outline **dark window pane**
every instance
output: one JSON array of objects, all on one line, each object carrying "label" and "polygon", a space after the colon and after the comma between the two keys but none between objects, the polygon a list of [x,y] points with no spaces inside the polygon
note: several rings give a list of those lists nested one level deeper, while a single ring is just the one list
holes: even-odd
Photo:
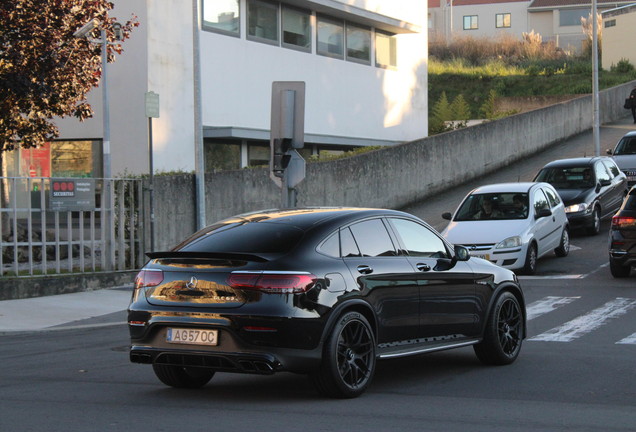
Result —
[{"label": "dark window pane", "polygon": [[256,223],[221,223],[212,225],[199,231],[173,249],[174,251],[189,252],[249,253],[253,254],[282,253],[287,253],[296,247],[303,236],[303,231],[295,227],[275,223],[260,222]]},{"label": "dark window pane", "polygon": [[560,202],[560,200],[557,194],[553,191],[549,189],[546,188],[542,190],[546,193],[546,194],[551,205],[553,207],[557,206]]},{"label": "dark window pane", "polygon": [[540,211],[545,209],[549,209],[549,207],[547,199],[544,193],[540,189],[535,192],[533,203],[535,211],[535,215],[536,214]]},{"label": "dark window pane", "polygon": [[305,13],[283,8],[282,13],[282,21],[283,43],[286,44],[295,46],[309,50],[311,49],[311,36],[310,15]]},{"label": "dark window pane", "polygon": [[249,1],[247,10],[248,14],[248,35],[255,38],[266,39],[272,41],[278,41],[278,7],[270,4],[253,1]]},{"label": "dark window pane", "polygon": [[604,180],[611,180],[611,178],[605,167],[602,163],[596,163],[595,166],[595,170],[596,176],[599,181]]},{"label": "dark window pane", "polygon": [[223,170],[240,169],[240,144],[233,144],[211,143],[205,143],[205,172],[212,172],[216,170]]},{"label": "dark window pane", "polygon": [[340,236],[341,244],[341,257],[359,257],[360,253],[352,234],[349,228],[344,228],[346,229],[341,230]]},{"label": "dark window pane", "polygon": [[377,256],[395,256],[396,254],[393,244],[387,231],[383,223],[380,219],[374,219],[355,224],[350,227],[354,237],[360,249],[362,256],[376,257]]},{"label": "dark window pane", "polygon": [[340,245],[338,233],[334,233],[336,234],[331,235],[327,240],[323,242],[319,249],[320,252],[329,256],[336,257],[340,257]]}]

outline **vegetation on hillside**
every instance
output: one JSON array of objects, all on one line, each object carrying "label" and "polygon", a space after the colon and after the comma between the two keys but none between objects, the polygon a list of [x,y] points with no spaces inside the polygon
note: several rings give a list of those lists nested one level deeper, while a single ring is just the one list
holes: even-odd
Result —
[{"label": "vegetation on hillside", "polygon": [[[497,97],[552,95],[571,95],[588,94],[592,92],[592,77],[591,42],[585,45],[582,53],[560,49],[551,42],[544,43],[540,35],[532,32],[524,34],[523,40],[503,33],[498,39],[457,36],[448,45],[442,37],[431,37],[429,44],[429,135],[461,127],[457,122],[449,123],[452,117],[440,118],[439,114],[450,100],[455,101],[460,95],[466,104],[465,109],[471,113],[470,118],[495,118],[515,112],[494,112],[493,94]],[[626,60],[621,60],[618,65],[612,65],[609,71],[599,68],[599,90],[608,88],[636,79],[634,67]]]}]

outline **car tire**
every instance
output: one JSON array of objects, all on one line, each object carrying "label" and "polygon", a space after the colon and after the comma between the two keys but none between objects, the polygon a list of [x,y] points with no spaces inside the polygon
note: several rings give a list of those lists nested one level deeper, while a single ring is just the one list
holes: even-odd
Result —
[{"label": "car tire", "polygon": [[517,299],[512,293],[505,291],[500,294],[496,300],[487,320],[482,342],[473,346],[475,353],[481,362],[488,365],[507,365],[513,363],[519,355],[523,338],[523,317],[520,305]]},{"label": "car tire", "polygon": [[153,369],[158,379],[163,383],[169,386],[177,388],[199,388],[207,384],[215,374],[215,371],[205,369],[193,368],[188,368],[177,366],[157,364],[153,364]]},{"label": "car tire", "polygon": [[561,239],[559,247],[555,249],[555,254],[559,257],[565,257],[569,254],[570,244],[569,235],[569,231],[567,227],[564,227],[563,231],[562,232]]},{"label": "car tire", "polygon": [[339,317],[325,343],[321,365],[317,371],[311,374],[310,378],[318,392],[326,396],[336,398],[352,398],[360,396],[368,387],[375,371],[376,359],[376,346],[374,334],[366,318],[361,313],[350,311]]},{"label": "car tire", "polygon": [[628,278],[631,272],[631,266],[622,266],[616,263],[612,260],[610,258],[610,270],[613,277],[618,278]]},{"label": "car tire", "polygon": [[527,250],[525,262],[523,269],[523,273],[527,275],[533,275],[536,273],[537,265],[537,248],[535,243],[530,243]]},{"label": "car tire", "polygon": [[593,217],[592,215],[593,222],[592,226],[586,228],[587,234],[592,236],[597,235],[600,233],[600,227],[601,223],[600,216],[600,211],[598,207],[595,207],[593,213]]}]

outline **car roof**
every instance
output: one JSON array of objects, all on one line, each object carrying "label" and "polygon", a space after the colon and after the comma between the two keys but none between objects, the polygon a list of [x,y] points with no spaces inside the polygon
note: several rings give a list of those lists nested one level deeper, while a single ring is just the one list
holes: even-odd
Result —
[{"label": "car roof", "polygon": [[584,167],[589,167],[593,166],[595,162],[602,160],[612,160],[608,157],[581,157],[579,158],[573,158],[556,160],[546,164],[543,168],[561,168]]},{"label": "car roof", "polygon": [[385,209],[369,208],[339,207],[304,207],[306,208],[272,209],[259,211],[237,215],[219,222],[225,224],[235,222],[256,222],[279,223],[292,225],[301,229],[307,230],[324,223],[331,225],[342,225],[355,220],[367,217],[380,216],[405,216],[412,217],[414,216],[398,211]]},{"label": "car roof", "polygon": [[472,191],[471,194],[477,194],[500,193],[528,193],[531,188],[535,185],[541,184],[534,182],[517,182],[513,183],[503,183],[488,185],[484,185],[477,188]]},{"label": "car roof", "polygon": [[636,136],[636,131],[631,131],[627,133],[623,136],[623,138],[628,137],[632,137]]}]

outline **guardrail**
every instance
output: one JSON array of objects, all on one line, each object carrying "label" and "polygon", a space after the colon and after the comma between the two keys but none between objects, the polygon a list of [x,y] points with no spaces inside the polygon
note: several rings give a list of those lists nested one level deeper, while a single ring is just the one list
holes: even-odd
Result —
[{"label": "guardrail", "polygon": [[137,179],[95,179],[95,207],[87,210],[69,211],[51,209],[50,197],[51,179],[47,177],[20,178],[16,177],[0,177],[0,225],[2,232],[0,239],[0,266],[3,276],[30,277],[36,275],[79,273],[138,269],[144,264],[143,195],[142,181]]}]

